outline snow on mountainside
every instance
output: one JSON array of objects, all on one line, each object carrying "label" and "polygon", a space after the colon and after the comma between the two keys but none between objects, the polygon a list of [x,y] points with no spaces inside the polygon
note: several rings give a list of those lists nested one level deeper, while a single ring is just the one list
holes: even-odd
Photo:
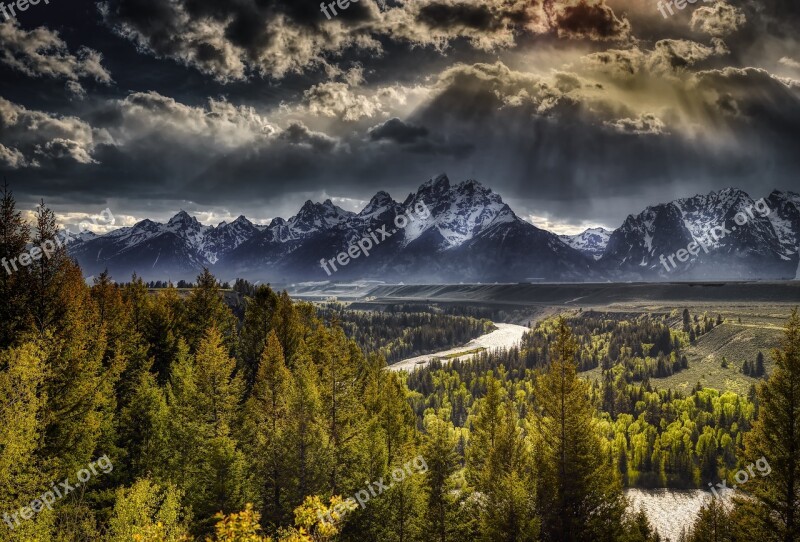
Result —
[{"label": "snow on mountainside", "polygon": [[334,205],[329,198],[323,203],[314,203],[309,200],[305,203],[297,215],[289,220],[287,224],[289,236],[293,239],[299,239],[307,237],[324,230],[329,229],[345,222],[354,216],[354,213],[345,211]]},{"label": "snow on mountainside", "polygon": [[568,245],[597,260],[601,258],[606,248],[612,232],[601,227],[596,228],[589,228],[580,234],[574,235],[559,235],[559,238]]},{"label": "snow on mountainside", "polygon": [[[800,223],[791,221],[792,213],[797,213],[797,205],[785,195],[773,193],[770,200],[754,201],[748,194],[738,189],[731,188],[649,207],[637,216],[630,215],[619,229],[612,234],[607,247],[600,262],[605,272],[618,279],[682,280],[737,279],[778,279],[794,277],[799,255],[793,241],[800,231]],[[704,248],[699,253],[681,261],[677,257],[678,251],[687,249],[693,242]],[[780,206],[788,219],[781,219],[781,224],[792,231],[779,235],[776,231],[776,210]]]},{"label": "snow on mountainside", "polygon": [[476,233],[494,223],[504,223],[511,222],[517,218],[509,207],[503,202],[499,195],[474,180],[467,181],[451,187],[447,176],[442,175],[422,185],[415,195],[410,195],[404,204],[408,208],[414,208],[420,202],[426,206],[432,215],[428,219],[415,221],[405,229],[405,242],[406,246],[422,236],[426,232],[434,230],[442,237],[442,243],[438,248],[446,250],[460,246],[473,238]]},{"label": "snow on mountainside", "polygon": [[[454,185],[444,174],[424,183],[401,203],[379,191],[359,213],[346,212],[328,200],[322,203],[307,201],[293,218],[276,218],[267,226],[256,226],[242,215],[232,222],[207,227],[182,210],[164,225],[148,220],[100,236],[86,235],[68,248],[89,276],[108,269],[114,276],[124,278],[135,272],[149,280],[192,278],[204,267],[209,267],[221,278],[228,280],[236,277],[285,283],[312,280],[342,281],[360,279],[412,282],[517,282],[534,278],[552,281],[617,280],[702,280],[800,277],[800,194],[776,191],[758,203],[741,190],[731,188],[648,207],[637,215],[630,215],[616,232],[593,228],[574,236],[558,236],[522,220],[490,189],[471,179]],[[367,257],[353,258],[329,276],[319,261],[329,261],[381,229],[391,234],[371,248]],[[701,238],[705,241],[707,250],[669,269],[660,258],[672,256]],[[720,225],[729,229],[727,236],[714,240],[708,233]],[[411,218],[405,228],[395,225],[401,214]],[[737,215],[747,217],[747,224],[735,227]]]}]

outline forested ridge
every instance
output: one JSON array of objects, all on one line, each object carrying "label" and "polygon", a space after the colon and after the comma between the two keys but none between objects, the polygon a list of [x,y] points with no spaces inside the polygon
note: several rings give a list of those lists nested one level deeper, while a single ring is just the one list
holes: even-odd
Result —
[{"label": "forested ridge", "polygon": [[[623,372],[628,380],[641,382],[650,377],[664,377],[679,372],[689,366],[683,349],[722,322],[719,315],[716,319],[707,313],[691,315],[686,308],[681,317],[683,322],[676,330],[670,315],[631,313],[602,313],[588,311],[566,318],[578,342],[577,364],[580,372],[600,367],[605,371],[613,368],[617,373]],[[539,368],[547,364],[549,349],[555,335],[555,323],[545,321],[523,337],[518,358],[527,368]]]},{"label": "forested ridge", "polygon": [[[752,497],[732,507],[706,509],[691,540],[799,540],[800,489],[800,321],[795,313],[787,324],[785,341],[773,354],[776,369],[751,399],[701,389],[685,398],[628,380],[627,370],[611,376],[611,386],[591,385],[577,375],[586,335],[562,318],[546,322],[547,348],[529,368],[525,351],[483,356],[472,364],[435,367],[409,375],[387,371],[384,357],[366,353],[336,324],[322,321],[315,307],[261,285],[246,295],[241,319],[225,304],[218,281],[206,270],[186,297],[169,287],[153,295],[137,276],[120,286],[104,273],[87,286],[80,270],[62,250],[14,273],[0,275],[0,456],[0,540],[80,541],[275,540],[295,541],[354,540],[391,541],[656,541],[644,515],[627,513],[623,484],[695,484],[766,455],[774,471],[747,486]],[[35,232],[30,233],[7,192],[0,203],[0,257],[13,257],[56,236],[55,216],[44,206],[39,207]],[[94,476],[47,508],[35,500],[61,480],[71,480],[100,456],[109,459],[114,469]],[[373,489],[415,458],[424,458],[425,468],[377,493]],[[368,488],[373,495],[362,509],[349,497]],[[632,337],[652,339],[657,328],[636,331]]]},{"label": "forested ridge", "polygon": [[438,311],[420,312],[388,312],[348,310],[341,303],[327,303],[319,309],[320,315],[325,322],[335,322],[342,327],[346,335],[351,338],[367,353],[376,353],[384,357],[390,365],[406,358],[435,352],[462,345],[495,329],[491,321],[467,316],[444,314]]}]

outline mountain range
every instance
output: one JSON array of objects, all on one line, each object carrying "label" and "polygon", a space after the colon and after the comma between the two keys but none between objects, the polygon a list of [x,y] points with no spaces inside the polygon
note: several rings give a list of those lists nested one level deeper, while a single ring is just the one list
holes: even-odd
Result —
[{"label": "mountain range", "polygon": [[[611,281],[770,280],[797,279],[800,237],[800,194],[776,191],[757,203],[743,190],[731,188],[648,207],[637,215],[630,215],[616,231],[594,228],[575,236],[559,236],[522,219],[490,189],[473,180],[452,184],[445,174],[427,181],[401,203],[379,191],[359,213],[345,211],[327,200],[322,203],[306,202],[296,215],[286,220],[277,217],[268,225],[255,225],[242,215],[232,222],[207,227],[182,210],[165,225],[148,220],[101,235],[84,235],[68,248],[88,276],[107,270],[116,278],[124,281],[135,272],[146,280],[191,280],[206,266],[224,281],[236,278],[285,284],[299,282],[369,280],[412,283],[503,282],[547,281],[556,282]],[[367,256],[335,258],[368,237],[376,241]],[[704,250],[683,260],[674,256],[700,238]],[[716,239],[708,234],[715,226],[724,226],[728,233]],[[333,261],[337,271],[323,269],[320,260]],[[414,218],[404,228],[398,216]],[[673,266],[665,265],[663,256],[673,255]],[[374,234],[380,230],[391,234],[384,239]],[[415,212],[421,208],[428,210],[421,217]],[[769,213],[758,212],[767,204]],[[738,226],[744,216],[747,224]]]}]

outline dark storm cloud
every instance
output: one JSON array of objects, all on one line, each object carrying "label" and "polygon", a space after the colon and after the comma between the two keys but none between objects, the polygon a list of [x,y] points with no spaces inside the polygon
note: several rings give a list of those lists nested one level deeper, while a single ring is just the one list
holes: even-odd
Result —
[{"label": "dark storm cloud", "polygon": [[445,29],[465,27],[478,30],[496,30],[502,26],[502,21],[494,17],[490,9],[485,5],[471,5],[463,3],[453,5],[440,3],[430,3],[422,7],[417,16],[417,20],[430,28],[439,29]]},{"label": "dark storm cloud", "polygon": [[562,11],[557,15],[557,28],[561,35],[580,38],[587,37],[598,40],[616,40],[627,36],[630,31],[630,23],[626,20],[617,18],[610,6],[600,3],[589,3],[585,0],[580,0],[577,5],[564,7]]},{"label": "dark storm cloud", "polygon": [[[665,99],[659,114],[634,106],[628,84],[599,91],[591,80],[569,77],[559,79],[522,73],[498,64],[453,67],[441,76],[436,97],[413,117],[456,133],[481,134],[471,140],[481,151],[471,158],[472,165],[485,163],[469,172],[482,179],[498,179],[490,184],[509,197],[523,201],[535,192],[535,210],[558,210],[557,216],[578,220],[584,210],[613,197],[634,201],[645,192],[666,196],[670,191],[687,192],[710,190],[733,184],[763,195],[776,187],[788,188],[793,183],[800,160],[792,149],[800,123],[800,91],[785,82],[757,70],[728,70],[693,73],[684,71],[669,77],[639,74],[643,78],[652,76],[663,89]],[[642,52],[643,57],[654,56],[660,70],[667,69],[676,47]],[[594,211],[611,225],[617,209],[610,206]],[[735,106],[735,115],[722,105],[721,98],[726,98]],[[764,163],[770,164],[770,176],[763,176]],[[688,44],[681,45],[683,52],[693,50]],[[658,94],[652,101],[659,104]]]},{"label": "dark storm cloud", "polygon": [[[26,202],[42,195],[64,206],[90,204],[88,211],[113,200],[115,214],[165,214],[183,207],[229,210],[262,219],[294,213],[307,198],[338,197],[362,201],[385,189],[398,200],[432,176],[445,171],[455,180],[475,178],[498,191],[522,215],[546,216],[577,225],[589,220],[612,226],[651,203],[734,185],[760,196],[775,188],[792,188],[800,162],[796,149],[800,123],[800,83],[785,76],[798,77],[792,63],[800,60],[791,26],[800,9],[776,0],[706,4],[668,20],[638,0],[423,0],[391,2],[383,13],[371,0],[362,0],[328,22],[315,1],[112,0],[101,5],[105,26],[94,27],[90,17],[70,34],[32,25],[12,28],[13,55],[1,67],[34,90],[0,98],[0,167]],[[52,81],[79,84],[71,90],[84,101],[52,100]],[[81,53],[86,45],[99,56]]]},{"label": "dark storm cloud", "polygon": [[438,134],[432,134],[426,127],[405,122],[395,117],[381,124],[374,126],[367,131],[368,139],[383,144],[396,144],[400,150],[410,153],[449,156],[464,159],[474,152],[474,145],[464,141],[461,137],[454,135],[446,140]]},{"label": "dark storm cloud", "polygon": [[278,77],[326,62],[325,55],[340,53],[348,47],[373,48],[378,46],[360,28],[377,13],[377,7],[366,1],[355,3],[333,21],[327,21],[320,11],[318,3],[274,0],[245,0],[234,2],[221,2],[213,0],[179,0],[171,3],[158,0],[112,0],[101,5],[105,20],[119,35],[132,40],[143,50],[193,66],[223,82],[245,79],[253,72],[269,76]]},{"label": "dark storm cloud", "polygon": [[279,139],[287,141],[295,145],[306,146],[317,152],[330,152],[337,146],[337,140],[323,133],[311,131],[305,125],[300,122],[293,122],[279,135]]},{"label": "dark storm cloud", "polygon": [[93,129],[90,125],[78,118],[53,115],[40,111],[30,110],[23,106],[0,97],[0,143],[3,147],[0,151],[0,166],[4,165],[12,169],[27,167],[35,169],[49,164],[57,166],[66,161],[72,161],[82,164],[90,164],[95,162],[92,154],[97,144],[108,140],[108,135]]},{"label": "dark storm cloud", "polygon": [[406,123],[395,117],[383,123],[373,127],[368,130],[369,137],[374,141],[384,140],[388,140],[403,144],[412,143],[429,136],[429,130],[423,126],[418,126]]},{"label": "dark storm cloud", "polygon": [[519,36],[533,34],[555,34],[572,39],[613,40],[628,39],[630,27],[627,20],[618,18],[604,0],[581,0],[576,4],[571,0],[512,1],[504,0],[426,0],[398,2],[381,11],[374,0],[356,2],[330,19],[322,14],[317,3],[282,0],[242,0],[232,3],[209,0],[177,0],[167,3],[156,0],[110,0],[100,4],[105,21],[118,35],[134,42],[144,52],[192,66],[224,83],[245,80],[255,74],[280,79],[290,74],[325,68],[329,74],[341,70],[337,63],[345,55],[355,52],[380,54],[392,49],[393,44],[429,46],[442,50],[463,37],[474,49],[487,50],[514,47]]}]

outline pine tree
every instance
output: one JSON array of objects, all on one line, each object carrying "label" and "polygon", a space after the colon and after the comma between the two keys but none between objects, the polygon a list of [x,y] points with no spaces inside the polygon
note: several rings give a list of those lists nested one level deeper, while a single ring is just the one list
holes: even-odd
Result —
[{"label": "pine tree", "polygon": [[234,375],[235,361],[229,357],[221,333],[211,326],[200,341],[195,357],[188,354],[186,345],[181,343],[178,359],[174,365],[168,392],[168,403],[170,411],[170,442],[173,449],[171,469],[175,482],[184,493],[201,526],[208,526],[212,515],[220,511],[229,512],[240,509],[243,503],[244,459],[232,434],[238,415],[238,407],[243,391],[242,381]]},{"label": "pine tree", "polygon": [[0,325],[0,349],[5,348],[19,340],[23,331],[29,328],[27,301],[27,286],[29,279],[29,269],[12,260],[16,259],[25,251],[30,235],[30,229],[23,220],[20,212],[16,210],[16,202],[7,184],[4,184],[0,205],[0,267]]},{"label": "pine tree", "polygon": [[136,479],[152,476],[158,479],[169,479],[169,461],[173,451],[169,446],[169,412],[164,391],[157,385],[155,376],[148,372],[140,375],[132,390],[131,400],[121,411],[119,427],[120,446],[126,448],[125,465],[120,471],[126,475],[126,482],[131,483]]},{"label": "pine tree", "polygon": [[187,317],[185,304],[181,299],[176,289],[171,284],[169,287],[159,292],[145,310],[144,317],[145,340],[149,346],[148,355],[153,359],[152,368],[156,373],[160,384],[166,383],[170,376],[173,363],[177,361],[179,353],[179,341],[185,340],[184,335]]},{"label": "pine tree", "polygon": [[229,353],[234,353],[236,325],[236,320],[229,307],[225,304],[220,287],[215,278],[206,267],[197,278],[197,286],[192,291],[186,303],[186,313],[185,336],[191,351],[195,351],[209,328],[214,327],[218,330]]},{"label": "pine tree", "polygon": [[725,504],[719,499],[715,497],[709,503],[701,508],[699,515],[687,537],[687,542],[734,542],[740,539],[736,537],[737,530],[731,519],[731,515]]},{"label": "pine tree", "polygon": [[123,285],[121,293],[130,313],[130,318],[133,331],[144,336],[146,332],[146,324],[151,305],[151,300],[144,282],[141,277],[134,273],[130,283]]},{"label": "pine tree", "polygon": [[425,517],[425,532],[430,533],[430,538],[436,542],[446,542],[451,539],[454,528],[452,524],[458,503],[453,494],[454,490],[451,477],[455,472],[458,465],[458,458],[455,451],[456,441],[452,424],[431,414],[426,419],[425,427],[426,434],[423,452],[429,468],[425,477],[425,483],[427,494],[427,503]]},{"label": "pine tree", "polygon": [[290,389],[291,395],[289,401],[289,427],[287,433],[287,443],[290,466],[290,472],[295,474],[291,480],[290,501],[296,506],[303,502],[307,496],[322,493],[324,488],[323,453],[325,446],[324,420],[322,418],[322,404],[316,370],[307,347],[303,342],[296,353],[293,363],[293,383]]},{"label": "pine tree", "polygon": [[473,415],[467,459],[467,469],[466,473],[468,482],[480,491],[484,482],[484,476],[488,469],[487,464],[495,447],[503,421],[503,391],[502,383],[490,374],[486,379],[486,394],[484,398],[477,401],[473,408]]},{"label": "pine tree", "polygon": [[757,357],[753,376],[760,377],[764,376],[766,372],[764,364],[764,357],[763,353],[759,351]]},{"label": "pine tree", "polygon": [[284,291],[279,295],[272,326],[279,339],[287,359],[292,359],[300,342],[302,339],[303,333],[298,310],[286,291]]},{"label": "pine tree", "polygon": [[578,346],[564,319],[559,317],[555,341],[550,350],[552,356],[550,369],[536,380],[536,398],[539,409],[533,424],[536,440],[534,448],[539,466],[538,489],[538,507],[542,520],[542,538],[547,541],[569,542],[587,540],[614,540],[619,532],[625,507],[618,476],[607,459],[604,440],[597,434],[593,408],[588,397],[588,385],[577,377],[574,361]]},{"label": "pine tree", "polygon": [[[71,262],[64,262],[52,282],[46,287],[52,299],[42,304],[44,310],[37,319],[37,324],[47,322],[47,327],[40,330],[48,338],[45,348],[48,370],[44,387],[48,400],[42,420],[45,426],[43,455],[53,462],[58,476],[68,476],[82,468],[95,457],[95,452],[112,453],[108,449],[100,450],[114,441],[114,417],[117,406],[115,388],[123,367],[120,359],[104,367],[103,360],[107,348],[106,331],[100,323],[96,305],[78,267]],[[58,318],[48,321],[49,317],[42,318],[41,314],[54,314],[52,307],[57,307]]]},{"label": "pine tree", "polygon": [[268,285],[261,285],[256,288],[254,295],[245,299],[245,312],[239,337],[238,356],[239,365],[243,373],[248,386],[252,387],[255,379],[262,353],[267,343],[267,337],[274,326],[274,320],[278,303],[278,297]]},{"label": "pine tree", "polygon": [[290,372],[286,365],[282,348],[274,331],[267,336],[267,343],[262,355],[252,393],[245,406],[244,412],[247,455],[251,465],[259,501],[262,505],[262,519],[270,525],[279,525],[288,521],[292,508],[286,501],[288,484],[288,459],[287,442],[290,426],[289,419],[293,380]]},{"label": "pine tree", "polygon": [[327,329],[319,325],[309,336],[308,346],[319,373],[319,389],[323,407],[322,415],[326,421],[326,453],[327,487],[333,496],[362,487],[364,483],[363,474],[368,468],[366,463],[364,435],[366,420],[363,398],[363,384],[358,377],[365,369],[365,362],[362,352],[355,344],[347,340],[341,328]]},{"label": "pine tree", "polygon": [[766,461],[763,470],[770,468],[769,475],[754,476],[747,484],[747,490],[755,499],[755,503],[741,503],[742,507],[752,505],[754,517],[758,523],[757,531],[763,540],[787,542],[800,540],[800,319],[796,308],[787,322],[781,347],[772,351],[776,366],[769,379],[758,386],[759,409],[758,418],[745,438],[745,461],[756,463]]},{"label": "pine tree", "polygon": [[[43,200],[36,211],[36,227],[32,242],[32,246],[37,249],[42,256],[37,260],[33,261],[30,266],[30,308],[35,329],[42,335],[57,325],[58,321],[65,316],[64,308],[59,302],[59,291],[62,285],[63,274],[71,272],[81,275],[80,271],[68,259],[64,245],[59,235],[54,211],[46,207]],[[49,251],[50,257],[44,257],[45,251]],[[34,249],[31,248],[31,257]]]},{"label": "pine tree", "polygon": [[517,411],[514,404],[507,398],[502,381],[489,374],[486,381],[487,395],[477,405],[475,417],[472,422],[472,431],[467,459],[467,479],[484,498],[480,506],[480,531],[482,540],[536,540],[539,532],[539,519],[536,514],[533,472],[529,462],[529,454],[519,428]]}]

